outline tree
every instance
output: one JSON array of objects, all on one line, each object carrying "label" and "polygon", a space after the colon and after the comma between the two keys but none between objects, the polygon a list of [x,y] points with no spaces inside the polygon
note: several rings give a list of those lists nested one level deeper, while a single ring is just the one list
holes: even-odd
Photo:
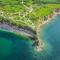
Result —
[{"label": "tree", "polygon": [[57,0],[58,3],[60,3],[60,0]]}]

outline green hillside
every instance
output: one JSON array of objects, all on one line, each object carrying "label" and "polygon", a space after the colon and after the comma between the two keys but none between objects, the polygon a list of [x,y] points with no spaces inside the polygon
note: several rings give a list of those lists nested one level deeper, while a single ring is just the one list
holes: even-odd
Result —
[{"label": "green hillside", "polygon": [[[36,24],[39,24],[37,23],[38,21],[42,21],[42,19],[41,19],[43,16],[47,16],[49,14],[52,13],[55,8],[60,8],[60,4],[45,4],[45,3],[42,3],[42,2],[47,2],[47,1],[50,2],[51,1],[51,2],[55,2],[60,0],[52,0],[52,1],[51,0],[0,0],[0,21],[2,22],[2,21],[4,21],[10,24],[12,24],[12,25],[17,25],[17,26],[28,26],[32,28],[35,29]],[[41,1],[43,1],[41,2]],[[2,20],[2,19],[4,19]],[[39,2],[39,3],[38,3]]]}]

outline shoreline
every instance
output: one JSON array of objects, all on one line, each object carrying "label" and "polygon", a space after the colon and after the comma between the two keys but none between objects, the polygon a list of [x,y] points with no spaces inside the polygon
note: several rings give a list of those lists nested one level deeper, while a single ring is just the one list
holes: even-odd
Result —
[{"label": "shoreline", "polygon": [[18,26],[10,25],[7,23],[6,22],[0,23],[0,29],[3,29],[10,32],[15,32],[19,34],[24,35],[33,40],[34,40],[34,43],[36,46],[37,51],[43,51],[44,49],[44,44],[42,39],[40,38],[39,33],[42,29],[42,27],[46,24],[48,24],[48,22],[52,21],[53,18],[59,14],[60,14],[60,10],[59,12],[55,12],[55,10],[52,14],[51,18],[49,13],[49,15],[48,15],[46,20],[45,21],[43,17],[41,24],[40,22],[37,28],[37,34],[36,31],[31,28],[27,26],[20,26],[20,29]]},{"label": "shoreline", "polygon": [[52,19],[56,18],[54,17],[60,14],[60,10],[59,12],[55,12],[54,10],[53,16],[50,18],[49,16],[48,19],[45,21],[41,21],[43,22],[39,25],[39,29],[36,31],[38,32],[37,35],[39,40],[38,44],[36,48],[37,51],[43,51],[44,49],[45,44],[44,44],[42,39],[40,38],[39,33],[42,29],[42,27],[46,24],[47,24],[52,21]]},{"label": "shoreline", "polygon": [[56,13],[58,12],[55,12],[52,17],[53,18],[48,18],[47,21],[43,21],[41,25],[40,24],[40,29],[43,25],[47,24],[49,24],[47,23],[53,20],[51,19],[54,19],[58,14],[59,16],[60,12]]}]

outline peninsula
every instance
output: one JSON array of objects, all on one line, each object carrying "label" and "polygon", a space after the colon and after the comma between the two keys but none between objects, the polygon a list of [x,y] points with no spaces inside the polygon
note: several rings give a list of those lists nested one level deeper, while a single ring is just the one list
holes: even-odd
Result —
[{"label": "peninsula", "polygon": [[34,45],[35,45],[37,49],[37,51],[42,51],[44,47],[44,44],[42,40],[40,39],[39,34],[39,33],[42,28],[41,27],[45,24],[52,20],[52,17],[53,19],[55,15],[56,16],[58,14],[60,14],[60,3],[58,1],[51,3],[48,2],[48,4],[44,1],[40,1],[38,2],[37,0],[35,1],[30,0],[26,1],[22,0],[21,1],[17,0],[11,1],[6,0],[2,1],[2,0],[0,2],[1,3],[0,6],[0,29],[3,29],[11,32],[15,32],[19,34],[25,35],[32,39],[34,42],[33,46]]}]

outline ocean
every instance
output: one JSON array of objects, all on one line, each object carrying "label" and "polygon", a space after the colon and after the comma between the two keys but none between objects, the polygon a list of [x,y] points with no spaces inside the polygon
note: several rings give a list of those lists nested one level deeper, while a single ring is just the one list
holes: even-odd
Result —
[{"label": "ocean", "polygon": [[32,58],[31,54],[32,56],[32,51],[31,53],[32,49],[31,51],[32,47],[31,48],[33,41],[29,39],[26,37],[21,36],[17,35],[14,33],[4,31],[0,30],[0,60],[30,60],[28,59],[33,60],[30,58]]}]

